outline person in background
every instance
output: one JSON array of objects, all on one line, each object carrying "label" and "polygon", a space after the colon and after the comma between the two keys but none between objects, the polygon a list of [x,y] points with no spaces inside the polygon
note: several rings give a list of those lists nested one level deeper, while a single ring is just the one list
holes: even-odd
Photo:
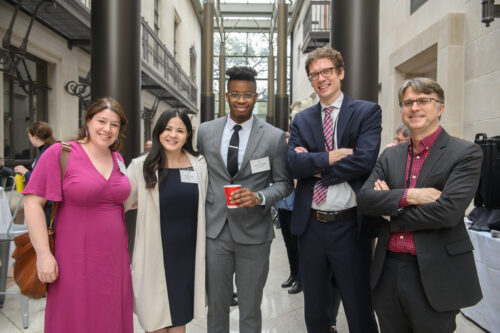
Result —
[{"label": "person in background", "polygon": [[421,332],[454,332],[456,327],[456,316],[461,308],[472,306],[481,300],[482,295],[473,255],[473,246],[464,223],[464,214],[475,193],[479,182],[482,157],[482,150],[478,145],[449,135],[440,124],[439,120],[445,109],[444,91],[436,81],[428,78],[414,78],[404,82],[399,91],[398,95],[403,123],[409,127],[410,141],[384,150],[370,176],[358,194],[360,210],[365,214],[390,217],[381,225],[372,266],[371,279],[374,306],[382,333]]},{"label": "person in background", "polygon": [[[43,121],[37,121],[32,124],[26,129],[28,136],[30,142],[34,147],[39,149],[39,153],[32,164],[31,168],[33,171],[38,161],[43,154],[50,146],[56,142],[56,140],[53,136],[52,127],[51,129],[50,125]],[[14,172],[17,174],[22,174],[24,177],[25,183],[28,183],[31,176],[32,172],[22,165],[18,165],[14,167]]]},{"label": "person in background", "polygon": [[398,144],[408,141],[409,137],[409,131],[407,127],[403,124],[399,125],[395,132],[396,133],[393,142],[386,145],[385,148],[392,147]]},{"label": "person in background", "polygon": [[[290,276],[281,285],[282,288],[287,288],[291,287],[288,291],[289,294],[294,294],[302,292],[302,285],[300,280],[299,265],[298,242],[298,238],[290,232],[290,227],[293,208],[293,204],[295,196],[295,192],[293,190],[287,197],[277,203],[278,217],[278,225],[280,226],[286,249],[290,270]],[[290,132],[286,132],[286,139],[287,143],[290,136]],[[294,187],[296,186],[296,182],[294,179]]]},{"label": "person in background", "polygon": [[146,142],[145,140],[144,147],[144,152],[145,154],[149,152],[152,146],[152,140],[147,140]]},{"label": "person in background", "polygon": [[205,203],[208,179],[205,158],[193,149],[193,129],[187,112],[172,109],[160,114],[153,131],[152,147],[149,154],[133,159],[127,170],[131,184],[131,194],[125,204],[126,208],[138,207],[132,266],[132,276],[135,310],[141,326],[148,332],[161,332],[176,333],[185,332],[187,324],[194,318],[202,318],[205,314]]},{"label": "person in background", "polygon": [[6,167],[3,163],[3,159],[4,158],[0,157],[0,180],[1,178],[0,186],[6,185],[4,186],[7,187],[12,186],[12,180],[10,183],[7,179],[12,176],[14,176],[14,171],[10,168]]},{"label": "person in background", "polygon": [[[81,130],[76,141],[69,142],[71,149],[62,183],[60,163],[61,144],[57,143],[48,148],[40,158],[24,191],[25,198],[24,209],[30,237],[37,256],[37,270],[40,281],[49,284],[45,314],[45,332],[56,333],[133,333],[132,292],[129,253],[123,203],[129,196],[130,186],[123,159],[119,153],[127,120],[120,104],[112,98],[107,97],[96,100],[89,108],[84,118],[85,124]],[[55,231],[55,254],[51,254],[43,209],[47,200],[60,202],[57,208]]]}]

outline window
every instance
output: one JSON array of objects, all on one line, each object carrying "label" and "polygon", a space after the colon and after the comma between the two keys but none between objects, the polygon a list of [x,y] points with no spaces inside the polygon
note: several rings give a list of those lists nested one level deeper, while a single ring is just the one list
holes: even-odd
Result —
[{"label": "window", "polygon": [[181,21],[177,13],[175,11],[174,18],[174,59],[178,61],[179,59],[179,52],[180,44],[179,46],[180,36],[180,25]]},{"label": "window", "polygon": [[4,73],[3,78],[3,104],[4,102],[3,144],[4,150],[0,154],[4,156],[5,164],[10,165],[14,165],[18,164],[29,165],[36,154],[34,148],[30,145],[26,131],[26,129],[29,125],[38,120],[42,120],[47,121],[47,63],[32,56],[28,56],[19,62],[17,69],[14,73]]},{"label": "window", "polygon": [[194,82],[196,82],[196,64],[197,58],[196,51],[194,45],[190,47],[190,79]]},{"label": "window", "polygon": [[410,15],[412,14],[422,6],[428,0],[410,0]]},{"label": "window", "polygon": [[160,3],[159,5],[160,0],[154,0],[154,33],[158,36],[160,31],[159,18],[159,9]]}]

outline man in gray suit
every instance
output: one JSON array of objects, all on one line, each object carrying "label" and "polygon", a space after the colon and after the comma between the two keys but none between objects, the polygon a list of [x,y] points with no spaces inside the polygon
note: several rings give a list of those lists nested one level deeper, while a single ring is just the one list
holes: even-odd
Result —
[{"label": "man in gray suit", "polygon": [[[234,273],[238,296],[240,318],[239,333],[260,333],[262,324],[260,307],[265,283],[268,275],[270,247],[274,234],[270,209],[272,205],[287,196],[292,190],[292,182],[286,168],[286,144],[284,132],[253,117],[252,111],[258,96],[256,89],[255,70],[247,67],[233,67],[227,71],[228,78],[226,98],[230,107],[230,115],[200,125],[198,136],[198,150],[205,156],[208,166],[209,181],[206,206],[207,268],[208,318],[208,333],[229,333],[229,311],[233,285]],[[231,200],[238,208],[229,210],[226,203],[224,185],[240,184],[242,188],[232,193]]]},{"label": "man in gray suit", "polygon": [[479,182],[482,154],[480,147],[473,143],[448,135],[438,122],[444,110],[444,91],[437,82],[426,78],[415,78],[405,82],[398,93],[403,123],[410,129],[410,140],[384,150],[370,176],[358,194],[358,206],[364,214],[376,216],[385,215],[391,218],[382,224],[372,266],[371,279],[374,305],[382,333],[429,332],[452,332],[456,329],[455,318],[460,309],[476,304],[482,297],[472,252],[473,247],[464,224],[464,213],[473,197]]}]

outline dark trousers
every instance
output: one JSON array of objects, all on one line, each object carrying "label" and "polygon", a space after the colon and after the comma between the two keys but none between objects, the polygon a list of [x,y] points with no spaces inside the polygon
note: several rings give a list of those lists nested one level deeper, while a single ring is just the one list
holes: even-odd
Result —
[{"label": "dark trousers", "polygon": [[455,318],[459,311],[438,312],[432,308],[427,299],[422,285],[417,261],[416,257],[410,254],[398,254],[388,253],[385,260],[382,274],[373,294],[375,310],[377,314],[380,327],[382,333],[444,333],[453,332],[456,328]]},{"label": "dark trousers", "polygon": [[331,325],[330,318],[331,295],[329,291],[331,287],[337,287],[339,291],[347,318],[350,333],[369,333],[378,332],[372,307],[369,276],[371,257],[371,244],[357,242],[357,230],[356,217],[350,217],[337,221],[325,223],[310,217],[306,231],[299,238],[299,258],[304,295],[306,327],[309,333],[326,333]]},{"label": "dark trousers", "polygon": [[290,269],[290,275],[298,279],[299,273],[299,268],[298,237],[292,234],[290,230],[292,211],[287,210],[279,208],[278,211],[278,216],[282,233],[286,248]]}]

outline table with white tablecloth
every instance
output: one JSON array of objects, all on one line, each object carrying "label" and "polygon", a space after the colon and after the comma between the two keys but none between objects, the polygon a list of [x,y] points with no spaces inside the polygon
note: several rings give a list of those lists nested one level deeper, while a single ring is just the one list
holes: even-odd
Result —
[{"label": "table with white tablecloth", "polygon": [[469,230],[469,234],[474,247],[474,256],[480,282],[483,295],[483,299],[476,305],[472,307],[462,309],[462,313],[484,328],[492,332],[500,332],[500,239],[492,237],[489,232],[481,232]]}]

